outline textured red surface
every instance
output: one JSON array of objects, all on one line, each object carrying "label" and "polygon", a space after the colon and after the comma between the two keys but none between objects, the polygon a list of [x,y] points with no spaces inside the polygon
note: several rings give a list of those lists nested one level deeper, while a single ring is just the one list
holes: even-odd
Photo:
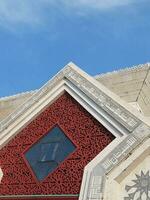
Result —
[{"label": "textured red surface", "polygon": [[[40,194],[79,194],[80,187],[82,179],[83,171],[84,167],[102,150],[111,142],[114,138],[108,130],[107,130],[96,120],[67,93],[65,93],[35,119],[14,138],[0,151],[0,165],[2,168],[4,175],[2,181],[0,185],[0,195],[17,195],[25,194],[23,195]],[[61,126],[65,133],[74,143],[77,147],[76,151],[67,159],[61,163],[59,167],[52,173],[42,182],[36,181],[30,169],[26,164],[24,160],[22,155],[24,151],[35,143],[40,137],[44,135],[57,123]]]},{"label": "textured red surface", "polygon": [[[30,197],[32,198],[11,198],[11,200],[19,200],[17,199],[26,200],[31,200],[29,199],[34,200],[78,200],[78,197],[46,197],[42,198],[44,197],[39,198],[35,197],[36,198]],[[6,197],[4,200],[10,200],[10,198],[7,199]]]},{"label": "textured red surface", "polygon": [[[78,200],[78,197],[43,197],[39,198],[35,197],[36,198],[30,197],[32,198],[11,198],[11,200],[19,200],[17,199],[24,200]],[[6,197],[4,200],[10,200],[10,198],[7,199]]]}]

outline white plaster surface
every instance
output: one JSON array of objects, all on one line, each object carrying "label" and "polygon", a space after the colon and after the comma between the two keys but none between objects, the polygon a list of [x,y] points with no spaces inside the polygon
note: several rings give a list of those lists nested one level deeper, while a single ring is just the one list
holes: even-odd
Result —
[{"label": "white plaster surface", "polygon": [[[129,191],[127,194],[127,191],[125,189],[126,185],[130,186],[134,185],[134,181],[133,183],[132,180],[136,180],[136,174],[140,176],[141,174],[141,172],[142,170],[145,175],[146,173],[146,172],[150,171],[150,139],[141,144],[134,152],[133,150],[133,152],[130,157],[129,157],[125,160],[113,170],[108,174],[107,173],[107,178],[105,188],[105,195],[104,200],[124,200],[125,197],[128,197],[128,194],[129,193],[135,192],[135,189],[134,188],[130,190]],[[139,192],[137,192],[134,199],[132,200],[137,200],[139,196]],[[144,194],[141,199],[140,197],[140,200],[147,200],[147,199]]]},{"label": "white plaster surface", "polygon": [[[1,148],[24,127],[49,105],[53,102],[66,90],[101,123],[109,130],[113,133],[116,129],[116,139],[102,152],[98,155],[86,166],[83,178],[83,182],[81,190],[80,200],[87,200],[87,195],[90,200],[98,200],[103,199],[103,191],[100,190],[97,184],[102,183],[105,170],[107,176],[105,188],[106,189],[104,199],[111,200],[119,200],[124,196],[123,189],[125,184],[123,181],[128,177],[127,181],[133,178],[127,174],[122,172],[127,170],[134,173],[136,169],[130,170],[130,165],[135,162],[137,168],[140,164],[146,166],[149,161],[146,160],[148,155],[146,153],[144,158],[141,163],[140,156],[142,152],[150,147],[150,141],[146,140],[144,146],[138,148],[134,153],[130,153],[142,140],[149,136],[150,131],[149,129],[150,121],[145,118],[144,105],[149,106],[149,101],[147,96],[149,93],[149,88],[145,87],[146,80],[148,85],[149,64],[133,69],[126,72],[117,72],[118,77],[112,78],[111,86],[115,83],[118,88],[113,91],[108,85],[102,84],[84,72],[72,63],[70,63],[52,79],[37,91],[30,94],[13,98],[6,98],[0,99],[0,106],[1,116],[5,118],[1,123],[0,146]],[[112,166],[109,171],[104,169],[101,164],[99,172],[97,166],[103,157],[111,160]],[[128,89],[128,95],[131,92],[134,97],[134,102],[129,100],[126,102],[126,98],[121,99],[117,91],[123,91],[124,88]],[[132,91],[130,84],[138,90],[137,102],[135,100],[135,93],[137,95],[137,91]],[[90,177],[93,176],[92,188],[90,188],[90,195],[89,197]],[[140,98],[143,95],[145,95],[144,104]],[[120,81],[120,77],[123,82],[112,82],[118,80]],[[96,167],[97,167],[96,171],[91,171]],[[129,83],[126,88],[125,83]],[[138,105],[141,112],[137,109]],[[95,172],[94,176],[90,173]],[[5,110],[9,109],[6,113]],[[9,114],[8,118],[5,117]],[[131,105],[127,103],[129,101]],[[145,106],[146,111],[148,111]]]},{"label": "white plaster surface", "polygon": [[[140,65],[133,67],[120,70],[113,72],[109,72],[105,74],[101,74],[96,76],[95,79],[98,81],[115,94],[117,95],[128,103],[139,112],[144,116],[148,118],[146,119],[149,121],[150,113],[150,63],[145,63],[147,64]],[[32,96],[37,90],[34,91],[28,92],[27,92],[8,97],[0,98],[0,121],[2,121],[5,117],[9,115],[15,110]]]},{"label": "white plaster surface", "polygon": [[105,74],[99,75],[95,77],[96,79],[97,80],[108,88],[124,100],[129,103],[130,102],[136,102],[139,106],[141,109],[144,116],[149,117],[150,115],[150,64],[146,62],[146,64],[135,66],[137,67],[126,68],[128,69],[119,70],[114,72],[110,72]]},{"label": "white plaster surface", "polygon": [[14,111],[21,105],[29,98],[32,96],[35,91],[30,91],[32,92],[28,92],[20,94],[19,94],[12,96],[8,97],[0,98],[0,121],[1,121],[6,117],[12,113]]}]

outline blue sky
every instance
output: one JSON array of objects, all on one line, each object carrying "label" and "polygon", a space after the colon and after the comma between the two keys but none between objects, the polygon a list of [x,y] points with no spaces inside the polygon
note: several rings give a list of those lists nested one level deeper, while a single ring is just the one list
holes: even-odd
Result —
[{"label": "blue sky", "polygon": [[105,72],[110,71],[129,66],[145,63],[150,61],[150,0],[12,0],[1,0],[0,3],[0,96],[6,96],[15,94],[21,92],[36,89],[40,87],[55,74],[65,65],[71,60],[88,73],[92,75]]}]

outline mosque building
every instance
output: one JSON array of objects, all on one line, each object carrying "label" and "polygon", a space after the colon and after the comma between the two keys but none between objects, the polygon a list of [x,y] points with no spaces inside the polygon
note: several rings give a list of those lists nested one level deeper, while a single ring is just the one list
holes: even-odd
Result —
[{"label": "mosque building", "polygon": [[19,199],[26,200],[109,200],[150,200],[150,63],[127,68],[117,71],[91,76],[71,62],[68,64],[43,86],[39,89],[7,97],[0,98],[0,200],[15,200]]}]

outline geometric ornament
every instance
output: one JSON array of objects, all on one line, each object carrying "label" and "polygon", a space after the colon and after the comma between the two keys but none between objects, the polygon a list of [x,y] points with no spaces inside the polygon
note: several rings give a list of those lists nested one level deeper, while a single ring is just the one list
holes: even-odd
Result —
[{"label": "geometric ornament", "polygon": [[35,143],[25,152],[24,156],[31,168],[34,174],[39,181],[42,181],[59,166],[59,164],[65,160],[68,156],[70,154],[74,151],[76,147],[72,142],[64,133],[60,128],[59,126],[56,126],[52,129],[36,143]]},{"label": "geometric ornament", "polygon": [[150,178],[149,171],[148,171],[144,174],[142,170],[140,175],[135,174],[136,177],[137,178],[131,181],[134,183],[132,186],[127,185],[126,184],[125,189],[128,194],[128,197],[124,197],[124,200],[150,200]]}]

